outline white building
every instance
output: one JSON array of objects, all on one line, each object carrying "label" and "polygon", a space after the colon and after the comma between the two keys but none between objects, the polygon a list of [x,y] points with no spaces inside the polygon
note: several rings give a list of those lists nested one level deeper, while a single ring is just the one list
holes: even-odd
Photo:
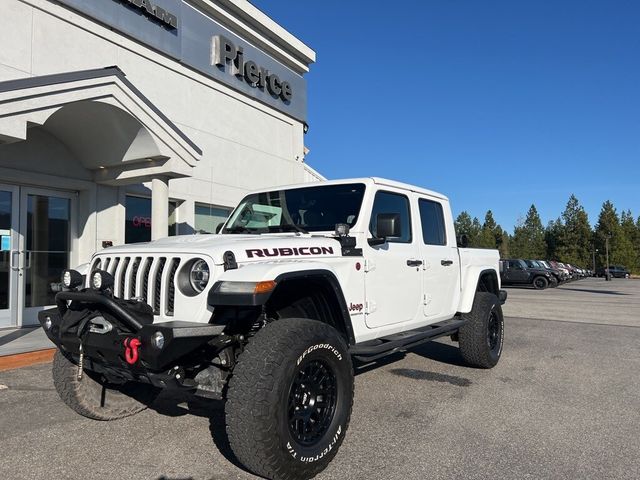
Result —
[{"label": "white building", "polygon": [[37,311],[54,302],[50,283],[58,281],[62,268],[87,262],[93,253],[106,246],[153,239],[168,235],[212,232],[247,191],[270,186],[323,179],[304,164],[303,132],[306,127],[306,73],[315,58],[315,52],[244,0],[4,0],[0,9],[0,285],[0,327],[35,325]]}]

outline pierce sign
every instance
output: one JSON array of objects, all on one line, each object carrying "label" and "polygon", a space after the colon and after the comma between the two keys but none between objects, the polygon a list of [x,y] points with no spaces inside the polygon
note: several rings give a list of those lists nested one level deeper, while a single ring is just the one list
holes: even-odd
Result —
[{"label": "pierce sign", "polygon": [[223,35],[215,35],[212,41],[212,63],[225,70],[229,64],[232,74],[245,81],[254,88],[267,89],[271,95],[285,102],[290,102],[293,96],[293,91],[289,82],[281,80],[277,75],[258,65],[255,61],[244,58],[244,54],[243,47],[234,45],[234,43]]}]

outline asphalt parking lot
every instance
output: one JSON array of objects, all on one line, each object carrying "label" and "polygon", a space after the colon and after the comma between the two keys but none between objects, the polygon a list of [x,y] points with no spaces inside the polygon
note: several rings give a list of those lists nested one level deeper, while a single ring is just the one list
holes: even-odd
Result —
[{"label": "asphalt parking lot", "polygon": [[[509,289],[504,353],[499,366],[489,371],[464,368],[454,344],[445,339],[361,368],[356,379],[356,396],[351,425],[346,439],[334,462],[318,479],[639,479],[640,471],[640,280],[612,280],[587,279],[549,290]],[[255,478],[235,465],[225,443],[222,407],[217,403],[191,402],[164,396],[152,408],[133,418],[106,423],[82,419],[62,404],[52,386],[49,364],[0,373],[0,479],[242,479]]]}]

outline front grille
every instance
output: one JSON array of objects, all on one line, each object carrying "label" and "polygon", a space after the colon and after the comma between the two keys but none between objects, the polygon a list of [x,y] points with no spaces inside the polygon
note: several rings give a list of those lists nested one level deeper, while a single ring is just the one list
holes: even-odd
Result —
[{"label": "front grille", "polygon": [[119,298],[127,299],[138,298],[152,306],[155,316],[170,317],[174,315],[176,278],[181,261],[180,257],[152,256],[112,256],[102,255],[94,259],[90,271],[97,269],[104,269],[114,276],[114,295]]}]

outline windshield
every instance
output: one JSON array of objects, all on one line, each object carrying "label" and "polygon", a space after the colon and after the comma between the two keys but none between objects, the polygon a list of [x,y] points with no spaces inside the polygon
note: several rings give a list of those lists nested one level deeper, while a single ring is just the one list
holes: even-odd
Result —
[{"label": "windshield", "polygon": [[338,185],[321,185],[252,194],[244,198],[232,214],[222,233],[252,233],[299,232],[303,233],[334,230],[337,223],[343,223],[353,227],[358,219],[365,189],[365,184],[342,184]]}]

